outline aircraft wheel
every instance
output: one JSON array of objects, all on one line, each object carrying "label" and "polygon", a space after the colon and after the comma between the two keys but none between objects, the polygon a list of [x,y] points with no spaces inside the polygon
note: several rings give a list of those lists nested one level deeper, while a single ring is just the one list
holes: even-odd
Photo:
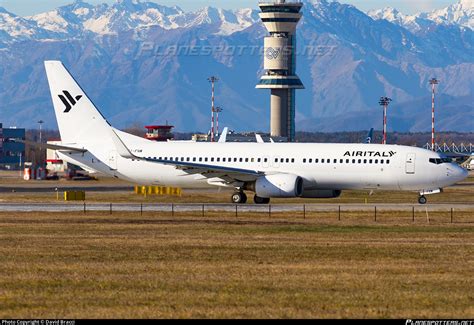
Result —
[{"label": "aircraft wheel", "polygon": [[254,202],[257,204],[269,204],[270,202],[270,198],[262,198],[256,195],[254,197]]},{"label": "aircraft wheel", "polygon": [[243,192],[237,192],[233,194],[231,198],[232,202],[232,203],[237,204],[245,204],[247,201],[247,197],[245,193]]},{"label": "aircraft wheel", "polygon": [[427,198],[424,196],[420,196],[418,200],[419,204],[422,204],[423,205],[427,203]]}]

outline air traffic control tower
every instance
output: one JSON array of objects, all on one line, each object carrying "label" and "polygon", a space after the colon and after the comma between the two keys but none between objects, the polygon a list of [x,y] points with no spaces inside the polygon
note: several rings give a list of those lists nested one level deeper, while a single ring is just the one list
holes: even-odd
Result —
[{"label": "air traffic control tower", "polygon": [[259,6],[261,10],[260,17],[263,23],[270,34],[264,41],[264,66],[265,72],[256,88],[261,89],[271,89],[271,136],[278,137],[285,137],[292,143],[295,139],[295,89],[304,89],[304,85],[296,74],[296,28],[302,16],[301,11],[303,3],[297,0],[264,0],[259,2]]}]

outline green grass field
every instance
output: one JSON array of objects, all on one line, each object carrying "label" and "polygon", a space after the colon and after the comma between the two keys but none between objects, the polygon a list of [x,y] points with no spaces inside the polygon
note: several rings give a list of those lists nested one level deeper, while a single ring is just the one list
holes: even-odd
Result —
[{"label": "green grass field", "polygon": [[191,214],[173,218],[157,215],[115,214],[111,216],[104,214],[71,215],[31,213],[0,213],[0,318],[347,318],[474,318],[473,274],[474,266],[474,228],[471,223],[413,224],[404,221],[380,225],[361,221],[357,224],[350,220],[322,222],[316,218],[304,220],[290,216],[272,220],[255,214],[239,219],[221,216],[199,218]]}]

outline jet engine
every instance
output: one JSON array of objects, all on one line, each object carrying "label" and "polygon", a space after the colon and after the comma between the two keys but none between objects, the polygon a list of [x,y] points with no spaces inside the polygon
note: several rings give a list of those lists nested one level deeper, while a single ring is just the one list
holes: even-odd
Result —
[{"label": "jet engine", "polygon": [[273,175],[269,175],[263,176],[259,178],[253,183],[247,185],[245,189],[255,192],[258,197],[265,198],[283,198],[300,197],[303,193],[303,179],[298,176],[290,174],[277,174]]}]

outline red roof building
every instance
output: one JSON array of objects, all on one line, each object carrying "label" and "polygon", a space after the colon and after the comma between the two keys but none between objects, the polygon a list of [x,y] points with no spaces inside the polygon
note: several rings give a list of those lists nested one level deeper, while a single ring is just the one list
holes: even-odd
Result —
[{"label": "red roof building", "polygon": [[174,127],[175,126],[171,126],[165,125],[167,126],[146,126],[144,127],[148,130],[146,134],[145,138],[152,141],[156,141],[165,142],[174,138],[174,136],[171,131]]}]

